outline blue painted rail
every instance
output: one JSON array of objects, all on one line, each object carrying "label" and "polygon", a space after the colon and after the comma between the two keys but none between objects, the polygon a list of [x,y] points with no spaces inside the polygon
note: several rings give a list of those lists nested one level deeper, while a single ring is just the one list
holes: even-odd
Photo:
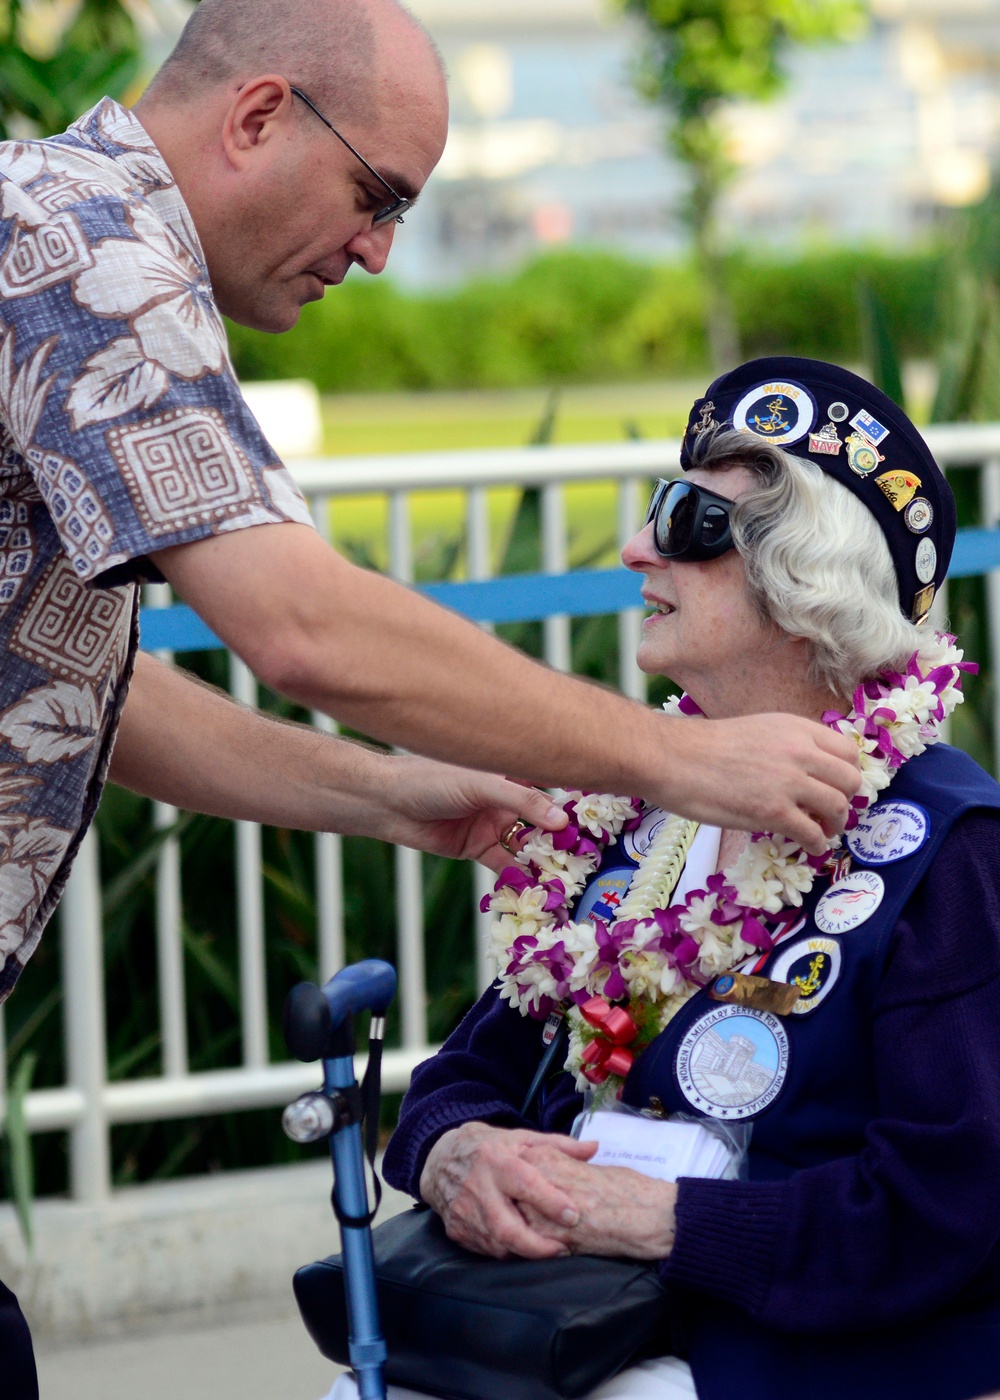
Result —
[{"label": "blue painted rail", "polygon": [[[432,584],[419,587],[419,592],[475,621],[495,623],[537,621],[559,613],[574,617],[613,613],[625,608],[642,606],[640,577],[621,567],[601,570],[583,570],[559,574],[519,574],[482,581]],[[143,608],[141,616],[141,643],[146,650],[164,649],[176,652],[220,648],[224,645],[190,607],[179,604],[163,609]],[[981,574],[1000,567],[1000,529],[968,528],[960,531],[948,577],[955,578]]]}]

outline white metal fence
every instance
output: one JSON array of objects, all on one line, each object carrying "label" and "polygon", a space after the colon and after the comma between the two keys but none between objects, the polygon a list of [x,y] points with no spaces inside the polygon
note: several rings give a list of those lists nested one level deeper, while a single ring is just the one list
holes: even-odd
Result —
[{"label": "white metal fence", "polygon": [[[72,1196],[99,1202],[110,1190],[109,1134],[112,1125],[280,1105],[317,1082],[316,1068],[288,1062],[269,1064],[260,829],[249,823],[235,823],[242,1066],[209,1072],[189,1072],[181,914],[183,908],[180,850],[174,838],[166,839],[157,862],[156,929],[163,1073],[156,1077],[108,1082],[99,872],[96,836],[89,836],[82,846],[62,905],[66,1084],[28,1093],[24,1111],[29,1131],[69,1130]],[[648,479],[677,471],[677,441],[411,455],[304,460],[292,467],[322,529],[326,530],[340,497],[383,491],[388,497],[387,555],[391,574],[405,583],[413,579],[413,542],[410,522],[410,493],[460,488],[465,494],[466,576],[470,579],[488,579],[493,551],[488,510],[488,489],[499,486],[539,486],[541,497],[541,554],[544,572],[557,575],[567,570],[566,484],[585,481],[615,481],[617,494],[617,535],[620,544],[636,532]],[[428,1054],[420,854],[397,847],[397,960],[400,980],[402,1047],[386,1052],[383,1075],[388,1089],[403,1089],[414,1066]],[[927,440],[943,467],[979,467],[982,527],[993,529],[1000,525],[1000,425],[946,426],[927,429]],[[320,976],[327,978],[344,963],[341,843],[335,834],[316,835],[316,895]],[[631,607],[619,613],[621,690],[635,698],[643,698],[644,678],[633,662],[641,612]],[[1000,556],[993,540],[968,541],[975,567],[975,544],[988,568],[989,635],[992,656],[1000,659]],[[557,614],[544,618],[544,656],[554,668],[569,669],[570,618]],[[231,693],[252,705],[257,699],[256,681],[237,658],[230,658]],[[476,914],[481,984],[486,982],[482,916]],[[153,819],[164,828],[175,821],[174,809],[157,806]],[[477,870],[475,901],[491,885],[489,873]],[[160,607],[170,602],[164,585],[146,602]],[[994,734],[1000,733],[1000,687],[995,688]],[[325,716],[316,716],[317,725],[332,730]]]}]

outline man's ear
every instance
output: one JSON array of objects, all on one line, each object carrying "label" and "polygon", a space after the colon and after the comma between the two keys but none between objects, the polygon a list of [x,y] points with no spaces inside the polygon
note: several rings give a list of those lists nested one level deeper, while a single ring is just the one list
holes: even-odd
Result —
[{"label": "man's ear", "polygon": [[244,167],[262,147],[284,133],[292,118],[293,99],[288,81],[283,76],[270,74],[252,79],[242,85],[231,101],[224,118],[222,132],[222,143],[227,159],[237,169]]}]

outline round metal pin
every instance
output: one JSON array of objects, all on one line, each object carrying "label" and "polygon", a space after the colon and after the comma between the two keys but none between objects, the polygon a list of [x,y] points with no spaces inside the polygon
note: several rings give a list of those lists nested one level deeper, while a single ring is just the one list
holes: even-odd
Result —
[{"label": "round metal pin", "polygon": [[937,561],[937,551],[933,542],[929,537],[924,537],[918,542],[915,558],[915,567],[917,576],[921,583],[928,584],[934,578]]},{"label": "round metal pin", "polygon": [[915,497],[906,506],[904,512],[904,522],[906,526],[912,533],[921,534],[925,532],[933,522],[934,512],[931,503],[923,497]]}]

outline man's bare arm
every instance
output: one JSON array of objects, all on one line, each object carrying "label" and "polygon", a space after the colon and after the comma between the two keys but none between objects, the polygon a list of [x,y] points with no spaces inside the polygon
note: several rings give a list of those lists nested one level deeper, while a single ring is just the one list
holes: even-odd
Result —
[{"label": "man's bare arm", "polygon": [[284,524],[251,528],[159,552],[155,560],[175,589],[266,684],[301,703],[332,715],[365,733],[424,754],[537,782],[637,793],[674,811],[725,826],[781,831],[817,852],[843,823],[858,780],[850,741],[804,719],[788,716],[694,724],[668,718],[602,688],[551,671],[420,595],[343,559],[306,526]]},{"label": "man's bare arm", "polygon": [[390,755],[295,724],[284,723],[243,707],[183,672],[140,654],[117,736],[110,773],[111,781],[172,805],[209,814],[297,828],[367,835],[444,855],[476,859],[498,870],[511,859],[499,844],[499,836],[516,817],[550,829],[565,825],[566,816],[541,793],[498,777],[424,759]]}]

